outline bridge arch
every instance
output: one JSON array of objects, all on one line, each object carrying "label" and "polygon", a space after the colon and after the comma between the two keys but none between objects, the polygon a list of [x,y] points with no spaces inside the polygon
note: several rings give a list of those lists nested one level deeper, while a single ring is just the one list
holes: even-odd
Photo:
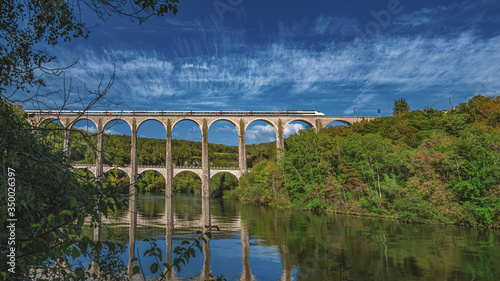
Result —
[{"label": "bridge arch", "polygon": [[325,128],[340,126],[350,126],[351,124],[347,122],[343,121],[332,121],[327,124],[326,124]]},{"label": "bridge arch", "polygon": [[315,124],[311,122],[308,120],[301,118],[293,118],[295,119],[291,119],[285,124],[284,128],[286,129],[286,125],[287,126],[293,122],[302,122],[306,124],[312,128],[316,130],[318,129]]},{"label": "bridge arch", "polygon": [[128,124],[130,131],[132,131],[132,127],[133,127],[131,123],[130,124],[130,119],[128,118],[115,117],[115,118],[106,119],[103,124],[103,130],[106,131],[106,128],[113,122],[119,121],[124,122],[127,124]]},{"label": "bridge arch", "polygon": [[[132,128],[129,123],[125,120],[118,118],[114,118],[114,117],[103,125],[102,144],[103,153],[102,157],[104,165],[115,166],[129,166],[132,158],[131,151],[132,143],[124,139],[123,135],[130,137],[132,136]],[[116,148],[111,142],[117,142],[120,144],[119,151],[123,152],[118,154]]]},{"label": "bridge arch", "polygon": [[138,177],[137,184],[139,191],[165,191],[165,186],[166,178],[164,174],[156,169],[152,168],[147,168],[138,173]]},{"label": "bridge arch", "polygon": [[329,127],[332,123],[336,123],[335,124],[334,126],[341,125],[343,124],[339,124],[337,123],[342,123],[347,126],[351,126],[352,124],[352,122],[350,122],[344,119],[340,118],[336,118],[334,119],[330,119],[325,122],[329,122],[325,124],[325,128]]},{"label": "bridge arch", "polygon": [[44,116],[37,120],[37,122],[33,122],[34,127],[39,128],[45,123],[46,123],[49,121],[56,121],[64,128],[68,127],[67,126],[64,121],[66,120],[61,120],[61,118],[55,118],[52,116]]},{"label": "bridge arch", "polygon": [[221,121],[226,121],[230,123],[235,126],[236,130],[238,133],[239,135],[240,130],[240,126],[238,122],[237,123],[235,119],[228,118],[226,117],[222,117],[220,118],[214,119],[209,122],[208,124],[208,128],[210,131],[211,126],[215,123]]},{"label": "bridge arch", "polygon": [[208,131],[208,155],[209,165],[212,167],[231,167],[238,168],[239,159],[238,158],[239,152],[238,147],[234,146],[234,143],[238,144],[239,138],[239,134],[236,127],[233,123],[221,118],[212,123],[212,125]]},{"label": "bridge arch", "polygon": [[[245,138],[247,139],[246,144],[260,143],[269,142],[274,141],[278,139],[278,129],[277,125],[273,122],[269,120],[259,118],[252,121],[246,124],[245,131]],[[256,142],[247,141],[252,139],[258,140]],[[268,128],[272,128],[272,134]],[[260,125],[264,123],[267,125]],[[272,136],[274,139],[273,141],[271,138]],[[262,134],[268,134],[263,136]],[[259,138],[260,135],[263,138]]]},{"label": "bridge arch", "polygon": [[111,166],[104,166],[103,169],[103,173],[104,175],[111,171],[116,170],[118,170],[124,172],[130,180],[131,175],[129,167]]},{"label": "bridge arch", "polygon": [[144,173],[148,171],[153,171],[157,172],[162,175],[165,180],[166,177],[165,172],[165,168],[161,167],[155,167],[151,166],[151,167],[138,166],[138,176],[139,176]]},{"label": "bridge arch", "polygon": [[266,123],[270,125],[274,130],[274,131],[277,136],[278,129],[277,125],[272,120],[265,118],[257,118],[252,120],[245,125],[245,132],[246,132],[249,126],[253,123],[257,121],[261,121]]},{"label": "bridge arch", "polygon": [[173,178],[174,178],[179,174],[183,173],[184,172],[188,172],[196,174],[201,180],[202,175],[202,171],[201,169],[187,168],[174,168]]},{"label": "bridge arch", "polygon": [[94,171],[91,171],[93,170],[87,167],[77,167],[73,169],[77,171],[79,170],[87,172],[95,179],[95,175]]},{"label": "bridge arch", "polygon": [[[118,188],[122,191],[123,194],[128,194],[130,190],[129,188],[131,183],[130,178],[130,171],[127,171],[127,169],[123,167],[104,167],[103,172],[104,184],[112,185],[113,187]],[[113,175],[109,175],[113,173],[114,172],[115,172]],[[125,177],[127,179],[122,179]],[[118,171],[117,174],[115,171]]]},{"label": "bridge arch", "polygon": [[201,133],[202,129],[202,124],[199,122],[198,122],[197,118],[193,118],[185,117],[186,118],[181,118],[174,121],[173,120],[172,127],[172,131],[178,123],[185,121],[190,121],[196,124],[200,130]]},{"label": "bridge arch", "polygon": [[70,161],[78,162],[84,160],[87,164],[89,160],[91,163],[95,163],[97,140],[97,126],[95,122],[89,118],[81,118],[70,123],[68,139]]},{"label": "bridge arch", "polygon": [[140,124],[137,128],[136,139],[137,137],[136,145],[137,165],[143,165],[166,166],[166,145],[165,147],[167,133],[164,124],[156,119],[147,119],[140,123]]},{"label": "bridge arch", "polygon": [[37,136],[42,140],[49,141],[48,144],[56,149],[60,151],[64,150],[67,144],[65,136],[66,132],[64,125],[61,120],[54,118],[44,118],[44,120],[38,124],[36,132]]},{"label": "bridge arch", "polygon": [[228,171],[221,171],[211,175],[210,183],[210,194],[215,197],[219,198],[223,196],[224,191],[228,190],[232,190],[238,187],[239,177],[233,173]]},{"label": "bridge arch", "polygon": [[42,119],[38,123],[37,129],[38,128],[40,128],[42,126],[47,126],[52,122],[56,124],[62,128],[66,128],[66,126],[63,119],[62,121],[60,118],[47,117]]},{"label": "bridge arch", "polygon": [[[91,118],[86,117],[82,117],[77,119],[76,119],[68,125],[69,127],[69,129],[82,129],[76,127],[81,126],[81,123],[86,121],[88,123],[89,122],[91,122],[93,126],[92,129],[93,131],[95,126],[95,131],[90,132],[92,133],[96,133],[97,131],[97,123]],[[87,123],[87,128],[87,129],[89,128]]]},{"label": "bridge arch", "polygon": [[[202,145],[203,137],[201,128],[198,123],[190,119],[186,118],[187,119],[178,120],[172,128],[172,162],[174,166],[202,166]],[[180,145],[185,145],[185,150],[178,149]],[[178,133],[182,131],[182,135]]]},{"label": "bridge arch", "polygon": [[218,171],[210,175],[210,179],[214,178],[216,175],[223,174],[229,174],[235,177],[238,182],[240,177],[239,170],[225,170],[223,171]]},{"label": "bridge arch", "polygon": [[137,123],[137,130],[139,130],[140,126],[149,121],[155,121],[159,123],[163,126],[166,131],[166,126],[161,120],[155,117],[150,117],[146,118]]},{"label": "bridge arch", "polygon": [[283,138],[286,139],[291,135],[296,134],[298,134],[300,130],[311,128],[315,129],[317,127],[313,126],[310,122],[307,122],[303,120],[293,120],[289,122],[288,122],[286,126],[284,128],[283,134]]},{"label": "bridge arch", "polygon": [[174,169],[173,184],[172,188],[174,192],[191,192],[195,193],[198,189],[201,193],[202,185],[202,175],[196,171],[187,169]]}]

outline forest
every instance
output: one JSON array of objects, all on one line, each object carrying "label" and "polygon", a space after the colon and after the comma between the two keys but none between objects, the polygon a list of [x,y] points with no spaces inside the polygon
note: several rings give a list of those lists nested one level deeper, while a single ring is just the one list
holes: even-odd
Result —
[{"label": "forest", "polygon": [[[394,116],[356,123],[349,127],[343,126],[330,127],[318,132],[309,129],[290,136],[285,142],[285,151],[255,164],[251,172],[245,174],[240,180],[240,188],[225,192],[225,198],[236,198],[251,203],[320,211],[330,211],[340,213],[388,217],[407,222],[452,224],[499,228],[500,224],[500,97],[492,98],[479,95],[449,111],[439,111],[432,108],[410,111],[408,106],[394,112]],[[399,106],[396,100],[395,109]]]}]

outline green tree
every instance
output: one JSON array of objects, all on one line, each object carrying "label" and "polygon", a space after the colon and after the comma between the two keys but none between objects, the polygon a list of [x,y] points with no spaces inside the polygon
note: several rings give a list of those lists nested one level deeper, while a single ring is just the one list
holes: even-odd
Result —
[{"label": "green tree", "polygon": [[394,105],[393,112],[393,116],[395,116],[406,113],[410,111],[410,108],[408,104],[405,99],[401,98],[399,100],[395,100]]},{"label": "green tree", "polygon": [[[88,181],[78,176],[64,160],[63,154],[41,140],[42,134],[36,135],[32,133],[24,115],[0,98],[0,146],[2,157],[0,183],[2,187],[1,200],[6,203],[7,196],[14,197],[12,205],[0,204],[2,226],[6,225],[9,218],[16,218],[15,229],[16,236],[15,244],[1,244],[1,265],[0,274],[5,277],[8,273],[9,280],[23,280],[30,279],[30,270],[37,266],[39,273],[45,276],[49,274],[63,274],[69,278],[84,279],[84,269],[78,266],[69,272],[65,272],[69,265],[64,265],[68,255],[74,257],[90,254],[102,243],[96,243],[80,236],[85,217],[90,217],[92,224],[98,220],[99,212],[106,214],[111,205],[109,198],[119,206],[123,204],[123,200],[110,188],[104,189],[93,181]],[[7,256],[11,246],[16,249],[15,274],[7,269]],[[1,231],[2,241],[7,241],[9,233]],[[111,243],[105,243],[110,247],[116,247]],[[48,264],[49,259],[56,264]]]}]

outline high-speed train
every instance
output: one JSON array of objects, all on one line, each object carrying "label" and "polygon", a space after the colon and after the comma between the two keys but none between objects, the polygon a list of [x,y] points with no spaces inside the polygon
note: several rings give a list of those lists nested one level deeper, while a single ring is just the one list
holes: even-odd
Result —
[{"label": "high-speed train", "polygon": [[26,114],[45,115],[127,115],[125,116],[134,115],[143,115],[178,116],[183,115],[206,116],[274,116],[278,115],[285,116],[325,116],[325,114],[314,110],[291,110],[269,111],[78,111],[62,110],[58,111],[54,110],[25,110]]}]

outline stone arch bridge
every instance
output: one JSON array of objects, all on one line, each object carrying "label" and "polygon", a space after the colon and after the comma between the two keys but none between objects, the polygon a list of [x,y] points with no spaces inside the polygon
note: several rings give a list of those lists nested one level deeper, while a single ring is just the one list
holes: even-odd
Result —
[{"label": "stone arch bridge", "polygon": [[[95,165],[75,165],[75,168],[85,168],[91,171],[98,178],[102,177],[103,173],[112,169],[119,169],[125,171],[129,176],[131,183],[135,183],[139,174],[147,170],[156,170],[164,176],[166,181],[166,197],[172,196],[172,180],[175,175],[183,171],[190,171],[200,175],[202,183],[202,197],[209,197],[209,179],[218,172],[228,172],[239,178],[247,169],[245,143],[245,132],[250,123],[257,121],[264,121],[272,126],[276,134],[276,148],[284,148],[284,132],[286,125],[294,121],[300,121],[304,122],[316,130],[324,129],[330,122],[339,121],[349,125],[362,120],[370,120],[376,117],[329,117],[315,111],[295,111],[257,112],[253,111],[247,112],[240,111],[232,112],[171,111],[56,111],[26,110],[28,120],[32,126],[37,127],[47,120],[58,120],[62,125],[65,131],[64,144],[64,150],[69,160],[70,131],[73,125],[80,120],[89,120],[97,126],[97,152]],[[208,132],[211,125],[220,120],[228,121],[235,126],[238,133],[239,143],[239,166],[237,170],[224,168],[211,170],[209,166],[208,147]],[[198,125],[202,133],[202,169],[190,167],[174,167],[172,163],[172,130],[177,123],[188,119]],[[163,125],[166,131],[166,167],[146,167],[137,165],[137,132],[140,125],[148,120],[155,120]],[[130,164],[126,167],[103,166],[103,136],[106,125],[114,120],[120,120],[125,122],[130,126],[132,135],[131,140],[131,157]]]}]

